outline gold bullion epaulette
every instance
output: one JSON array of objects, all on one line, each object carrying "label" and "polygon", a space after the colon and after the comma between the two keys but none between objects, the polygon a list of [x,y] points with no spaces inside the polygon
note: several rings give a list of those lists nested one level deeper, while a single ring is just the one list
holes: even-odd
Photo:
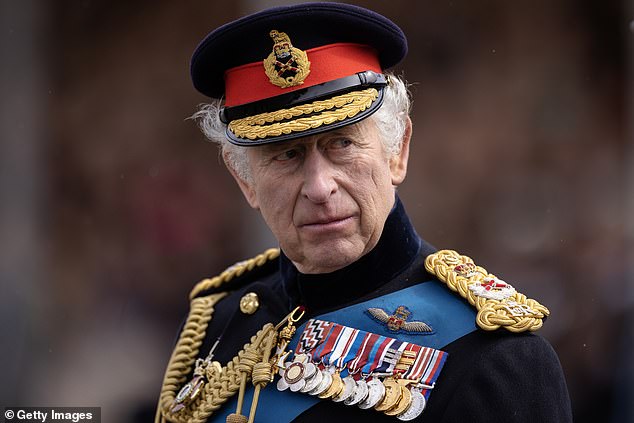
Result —
[{"label": "gold bullion epaulette", "polygon": [[476,323],[480,328],[490,331],[503,327],[512,332],[537,331],[542,325],[544,320],[550,313],[547,308],[535,300],[529,298],[518,292],[509,284],[474,263],[472,259],[451,250],[441,250],[427,257],[425,263],[426,270],[435,276],[477,309]]},{"label": "gold bullion epaulette", "polygon": [[212,278],[207,278],[197,283],[191,291],[189,295],[190,300],[195,298],[204,291],[216,289],[248,272],[260,267],[273,260],[279,257],[280,251],[278,248],[271,248],[256,256],[250,259],[241,261],[232,265],[226,269],[220,274]]}]

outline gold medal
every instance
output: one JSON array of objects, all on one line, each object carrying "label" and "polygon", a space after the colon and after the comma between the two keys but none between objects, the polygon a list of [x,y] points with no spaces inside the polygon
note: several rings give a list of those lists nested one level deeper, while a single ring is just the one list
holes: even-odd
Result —
[{"label": "gold medal", "polygon": [[332,400],[335,402],[342,402],[348,399],[353,396],[355,387],[356,387],[356,383],[352,377],[353,376],[347,375],[342,381],[344,386],[341,392],[333,397]]},{"label": "gold medal", "polygon": [[382,401],[377,404],[374,408],[378,411],[384,412],[396,406],[402,395],[401,387],[394,378],[389,378],[383,381],[383,385],[385,386],[385,395]]},{"label": "gold medal", "polygon": [[319,398],[324,399],[328,399],[332,398],[337,395],[340,394],[344,387],[342,380],[338,373],[334,373],[332,376],[332,382],[329,387],[326,391],[319,395]]},{"label": "gold medal", "polygon": [[395,416],[399,415],[403,413],[410,407],[412,400],[412,396],[411,392],[407,387],[399,385],[402,394],[401,398],[396,405],[392,408],[383,413],[390,416]]}]

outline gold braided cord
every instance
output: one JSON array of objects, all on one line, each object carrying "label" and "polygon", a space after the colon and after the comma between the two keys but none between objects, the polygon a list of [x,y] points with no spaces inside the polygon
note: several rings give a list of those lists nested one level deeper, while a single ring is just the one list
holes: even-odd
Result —
[{"label": "gold braided cord", "polygon": [[213,366],[207,367],[205,375],[207,379],[202,392],[195,400],[184,409],[176,413],[170,413],[170,408],[180,386],[173,388],[164,386],[159,406],[163,419],[173,423],[203,423],[229,399],[236,394],[240,386],[240,376],[242,370],[247,373],[247,379],[262,356],[267,345],[264,341],[270,337],[271,331],[274,331],[274,325],[268,323],[256,335],[252,336],[250,340],[238,354],[219,371]]},{"label": "gold braided cord", "polygon": [[212,317],[215,304],[228,294],[226,292],[218,293],[196,298],[199,293],[207,289],[218,287],[236,277],[241,275],[278,257],[280,253],[279,249],[269,249],[253,258],[233,265],[216,277],[199,282],[190,293],[190,311],[167,366],[159,399],[155,422],[160,423],[167,421],[176,423],[195,422],[203,422],[229,398],[235,394],[239,385],[239,372],[237,368],[250,374],[261,356],[262,341],[274,327],[270,323],[251,338],[251,342],[219,372],[212,366],[208,366],[206,374],[208,382],[204,385],[204,391],[185,409],[173,414],[169,410],[178,392],[186,382],[199,355],[201,345],[205,337],[207,327]]},{"label": "gold braided cord", "polygon": [[[369,88],[364,90],[352,92],[336,96],[326,100],[321,100],[276,111],[264,113],[240,119],[233,120],[229,125],[229,129],[238,137],[253,140],[295,132],[299,132],[334,123],[354,116],[370,107],[373,101],[378,98],[378,91],[374,88]],[[298,116],[311,115],[304,117]]]},{"label": "gold braided cord", "polygon": [[[186,381],[188,375],[191,373],[193,364],[198,356],[200,347],[204,339],[206,330],[214,309],[214,305],[226,295],[226,293],[216,293],[208,296],[197,298],[191,301],[190,310],[188,317],[167,366],[159,399],[159,408],[164,418],[168,416],[170,406],[178,391]],[[157,422],[159,416],[157,412]]]},{"label": "gold braided cord", "polygon": [[[203,423],[229,399],[237,393],[240,387],[240,370],[238,369],[244,361],[248,362],[246,370],[248,381],[255,366],[263,355],[267,345],[265,341],[270,335],[271,331],[274,331],[274,325],[269,323],[264,326],[257,334],[252,337],[250,343],[246,344],[242,350],[219,372],[212,368],[208,368],[207,375],[208,381],[205,385],[203,394],[182,412],[186,418],[185,422],[192,423]],[[191,417],[188,417],[189,412],[191,412]]]},{"label": "gold braided cord", "polygon": [[238,263],[228,268],[219,275],[212,278],[205,279],[198,283],[191,291],[189,296],[190,300],[196,297],[202,291],[212,288],[216,288],[236,277],[240,276],[246,272],[250,271],[257,267],[264,265],[265,263],[278,257],[280,253],[280,250],[276,248],[271,248],[253,258]]},{"label": "gold braided cord", "polygon": [[[481,284],[485,279],[496,278],[493,274],[488,273],[484,268],[476,265],[471,258],[460,254],[452,250],[442,250],[427,257],[425,263],[426,270],[433,274],[477,309],[476,323],[480,328],[490,331],[503,327],[512,332],[536,331],[542,326],[544,318],[550,314],[549,310],[538,302],[516,291],[511,295],[501,300],[492,299],[477,295],[469,287],[474,284]],[[459,265],[471,265],[468,275],[456,270]]]}]

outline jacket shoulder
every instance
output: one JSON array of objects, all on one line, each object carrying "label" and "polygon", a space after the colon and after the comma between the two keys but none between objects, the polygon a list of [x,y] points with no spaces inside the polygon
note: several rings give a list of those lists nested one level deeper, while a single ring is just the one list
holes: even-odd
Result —
[{"label": "jacket shoulder", "polygon": [[[435,421],[434,417],[442,415],[443,421],[461,421],[468,415],[471,422],[505,421],[510,422],[540,422],[557,423],[572,422],[569,396],[563,372],[558,358],[550,343],[536,333],[512,334],[506,331],[490,333],[479,331],[458,340],[448,346],[447,350],[452,360],[439,381],[438,390],[429,405],[429,421]],[[478,389],[465,389],[466,385]]]},{"label": "jacket shoulder", "polygon": [[512,332],[537,331],[551,312],[545,306],[519,292],[510,284],[498,278],[484,268],[475,264],[472,259],[453,250],[441,250],[427,256],[425,262],[425,269],[446,285],[449,289],[462,297],[477,310],[476,322],[479,327],[487,331],[492,331],[502,327]]},{"label": "jacket shoulder", "polygon": [[258,278],[273,272],[277,268],[278,258],[281,251],[277,248],[271,248],[252,258],[238,262],[230,266],[218,275],[211,278],[206,278],[197,283],[191,291],[189,295],[190,300],[202,296],[213,294],[219,292],[232,290],[244,285]]}]

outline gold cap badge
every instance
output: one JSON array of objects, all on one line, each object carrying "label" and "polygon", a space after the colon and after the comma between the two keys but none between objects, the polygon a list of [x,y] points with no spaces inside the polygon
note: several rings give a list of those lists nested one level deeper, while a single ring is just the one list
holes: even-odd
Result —
[{"label": "gold cap badge", "polygon": [[286,33],[275,30],[271,30],[269,34],[274,41],[273,50],[263,62],[266,75],[268,76],[271,83],[282,88],[286,88],[303,84],[304,81],[310,72],[310,64],[306,52],[296,48],[292,44],[290,38]]}]

